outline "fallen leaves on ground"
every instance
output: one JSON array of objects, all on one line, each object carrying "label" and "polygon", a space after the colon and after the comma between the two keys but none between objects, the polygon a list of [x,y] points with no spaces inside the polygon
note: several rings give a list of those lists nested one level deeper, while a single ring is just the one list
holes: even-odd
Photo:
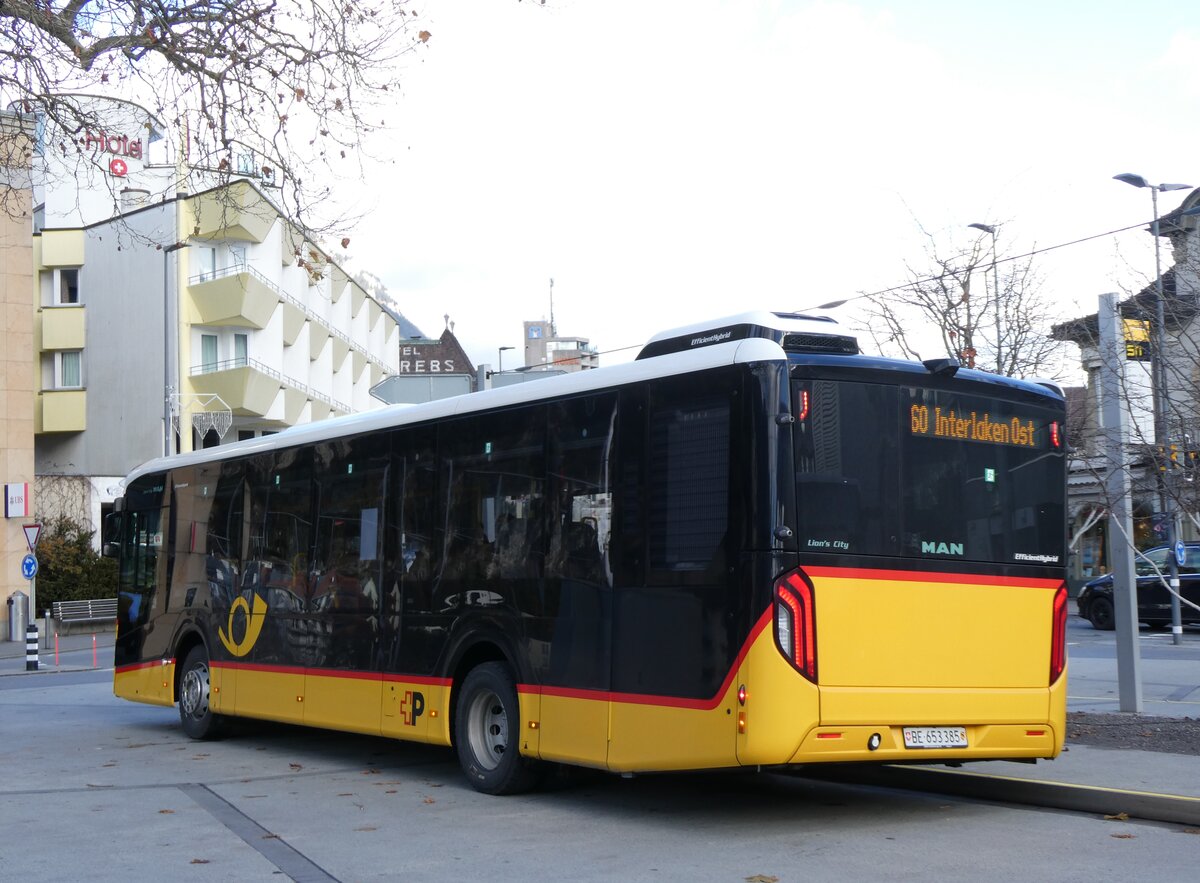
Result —
[{"label": "fallen leaves on ground", "polygon": [[1118,813],[1104,816],[1104,820],[1119,821],[1126,821],[1130,818],[1127,812],[1119,812]]}]

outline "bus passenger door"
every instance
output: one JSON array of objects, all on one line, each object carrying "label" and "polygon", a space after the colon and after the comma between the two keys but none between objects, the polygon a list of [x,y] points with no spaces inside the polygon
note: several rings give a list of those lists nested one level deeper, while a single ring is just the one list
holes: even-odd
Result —
[{"label": "bus passenger door", "polygon": [[221,640],[235,659],[234,666],[238,669],[235,709],[239,715],[296,723],[303,723],[304,666],[311,653],[313,637],[308,631],[305,610],[308,591],[307,563],[310,547],[312,509],[311,468],[312,448],[297,448],[263,454],[247,462],[246,480],[248,488],[243,563],[233,604],[232,633]]},{"label": "bus passenger door", "polygon": [[618,497],[614,511],[614,561],[611,737],[608,764],[611,770],[682,769],[734,764],[736,747],[731,670],[739,651],[737,575],[739,534],[751,473],[731,482],[732,464],[738,462],[745,432],[733,433],[733,426],[742,427],[737,370],[723,369],[703,374],[655,381],[644,390],[623,391],[618,450]]},{"label": "bus passenger door", "polygon": [[612,495],[609,468],[615,419],[616,393],[603,394],[550,404],[548,422],[547,544],[543,616],[530,620],[529,647],[534,670],[541,683],[539,754],[544,758],[598,767],[607,764],[610,701],[612,593],[608,555],[611,530]]},{"label": "bus passenger door", "polygon": [[317,636],[310,658],[306,660],[304,716],[305,724],[373,734],[380,733],[380,702],[382,682],[379,660],[382,611],[381,603],[384,494],[390,453],[390,439],[385,433],[319,443],[314,450],[315,533],[309,571],[310,592],[307,619],[310,631]]}]

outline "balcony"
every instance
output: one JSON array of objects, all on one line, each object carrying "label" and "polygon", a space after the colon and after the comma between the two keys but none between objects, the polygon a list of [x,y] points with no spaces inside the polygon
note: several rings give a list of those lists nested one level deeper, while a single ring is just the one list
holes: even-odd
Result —
[{"label": "balcony", "polygon": [[39,348],[44,351],[59,350],[82,350],[86,344],[85,320],[86,308],[79,306],[42,307],[38,314],[38,325],[40,329],[40,337]]},{"label": "balcony", "polygon": [[38,393],[38,404],[35,414],[35,433],[68,432],[81,432],[86,430],[86,390],[78,389],[46,390]]},{"label": "balcony", "polygon": [[197,196],[191,202],[195,220],[193,236],[197,238],[247,240],[257,243],[263,242],[269,234],[278,216],[276,211],[266,199],[249,183],[242,181]]},{"label": "balcony", "polygon": [[82,229],[63,229],[61,230],[43,230],[41,234],[40,264],[44,267],[76,267],[84,264],[85,252],[85,237]]},{"label": "balcony", "polygon": [[282,386],[282,379],[279,373],[256,361],[247,359],[234,359],[192,367],[190,372],[193,389],[198,394],[219,396],[236,416],[264,417],[274,404]]},{"label": "balcony", "polygon": [[285,420],[290,426],[296,422],[305,404],[311,401],[313,414],[321,413],[327,416],[332,409],[348,413],[349,407],[262,363],[252,359],[234,359],[192,367],[189,374],[194,393],[205,395],[217,394],[236,416],[266,417],[283,392],[283,412]]},{"label": "balcony", "polygon": [[235,326],[259,329],[266,327],[281,300],[280,293],[273,283],[257,270],[246,265],[235,265],[212,272],[198,274],[189,279],[192,313],[191,320],[194,324]]}]

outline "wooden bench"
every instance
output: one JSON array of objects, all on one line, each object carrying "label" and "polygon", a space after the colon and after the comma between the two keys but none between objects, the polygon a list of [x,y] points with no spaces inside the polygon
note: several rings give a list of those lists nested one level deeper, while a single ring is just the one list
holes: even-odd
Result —
[{"label": "wooden bench", "polygon": [[78,623],[90,623],[115,621],[117,612],[117,598],[99,599],[60,601],[52,602],[52,614],[62,627],[69,629],[70,625]]}]

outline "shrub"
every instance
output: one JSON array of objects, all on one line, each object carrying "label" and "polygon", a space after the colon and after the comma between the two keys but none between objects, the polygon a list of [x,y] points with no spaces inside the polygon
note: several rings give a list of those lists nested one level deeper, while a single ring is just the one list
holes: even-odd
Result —
[{"label": "shrub", "polygon": [[36,589],[37,616],[56,601],[113,598],[117,596],[117,570],[115,560],[100,557],[92,548],[93,531],[65,516],[55,519],[42,534],[37,547],[39,568]]}]

